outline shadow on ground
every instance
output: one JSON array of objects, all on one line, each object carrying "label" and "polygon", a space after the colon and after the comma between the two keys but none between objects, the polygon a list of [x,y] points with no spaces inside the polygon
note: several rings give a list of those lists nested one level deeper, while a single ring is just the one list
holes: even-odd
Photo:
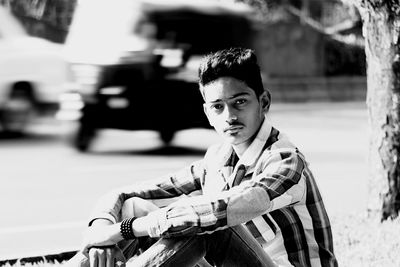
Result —
[{"label": "shadow on ground", "polygon": [[135,150],[121,151],[116,150],[110,151],[99,151],[85,152],[94,155],[102,155],[100,156],[106,155],[110,156],[115,155],[125,155],[129,156],[136,155],[161,156],[170,155],[176,156],[178,155],[186,156],[190,155],[195,156],[200,156],[206,153],[206,149],[201,149],[190,147],[179,146],[169,145],[157,147],[155,148]]},{"label": "shadow on ground", "polygon": [[4,132],[0,132],[0,144],[3,143],[12,142],[16,142],[20,143],[21,142],[27,142],[38,141],[43,142],[48,141],[61,140],[61,136],[57,134],[43,133],[39,134],[31,133],[20,133]]}]

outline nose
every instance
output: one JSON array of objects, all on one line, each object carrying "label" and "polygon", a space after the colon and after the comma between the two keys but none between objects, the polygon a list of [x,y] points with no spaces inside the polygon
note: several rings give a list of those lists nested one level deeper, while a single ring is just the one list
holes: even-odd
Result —
[{"label": "nose", "polygon": [[235,112],[234,108],[228,105],[227,106],[225,109],[226,122],[230,124],[231,124],[236,121],[238,120],[238,118]]}]

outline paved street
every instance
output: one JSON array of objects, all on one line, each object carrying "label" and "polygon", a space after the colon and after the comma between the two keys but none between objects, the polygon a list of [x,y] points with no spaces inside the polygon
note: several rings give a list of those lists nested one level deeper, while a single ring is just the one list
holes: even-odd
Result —
[{"label": "paved street", "polygon": [[[147,131],[129,132],[109,130],[103,131],[89,154],[78,153],[68,145],[68,135],[71,131],[71,126],[50,120],[44,120],[33,126],[29,135],[22,138],[9,138],[0,136],[0,185],[0,259],[20,257],[76,249],[79,245],[80,232],[91,208],[99,196],[112,188],[136,181],[149,179],[178,169],[195,160],[200,159],[209,145],[218,141],[219,137],[214,132],[207,130],[189,130],[178,133],[171,147],[163,147],[156,133]],[[271,111],[271,118],[275,126],[286,133],[304,153],[310,162],[325,200],[328,211],[332,215],[364,210],[366,202],[367,151],[368,139],[366,107],[364,103],[320,103],[318,104],[274,104]]]}]

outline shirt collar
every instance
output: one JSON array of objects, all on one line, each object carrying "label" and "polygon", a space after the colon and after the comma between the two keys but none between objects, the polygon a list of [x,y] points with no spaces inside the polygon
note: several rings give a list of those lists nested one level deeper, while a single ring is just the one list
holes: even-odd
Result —
[{"label": "shirt collar", "polygon": [[265,118],[256,136],[250,145],[246,150],[240,159],[237,165],[241,165],[242,164],[246,166],[250,166],[254,164],[259,157],[269,136],[271,132],[272,127],[266,115]]}]

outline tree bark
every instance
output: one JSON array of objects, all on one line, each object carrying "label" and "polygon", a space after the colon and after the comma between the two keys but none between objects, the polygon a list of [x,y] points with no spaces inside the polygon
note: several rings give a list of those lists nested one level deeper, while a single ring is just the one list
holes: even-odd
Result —
[{"label": "tree bark", "polygon": [[398,1],[384,0],[363,0],[359,7],[363,20],[363,31],[365,39],[365,49],[367,61],[367,103],[369,115],[370,135],[369,160],[369,172],[370,176],[369,187],[369,201],[368,205],[370,210],[381,210],[381,220],[389,218],[396,218],[400,211],[400,53],[399,40],[400,18],[400,5]]}]

